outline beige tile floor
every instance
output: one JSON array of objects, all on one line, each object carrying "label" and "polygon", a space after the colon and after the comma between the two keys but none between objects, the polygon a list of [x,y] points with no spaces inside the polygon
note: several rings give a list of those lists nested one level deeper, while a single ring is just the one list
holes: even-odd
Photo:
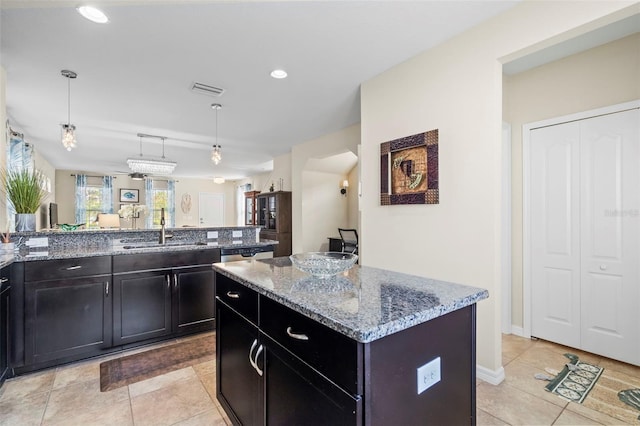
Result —
[{"label": "beige tile floor", "polygon": [[[101,394],[99,387],[99,365],[105,357],[22,376],[8,381],[0,390],[0,425],[186,425],[202,425],[225,426],[231,424],[215,398],[215,361],[209,361]],[[580,359],[640,379],[640,368],[542,341],[534,341],[511,335],[503,335],[503,363],[507,378],[498,387],[478,380],[477,389],[477,425],[597,425],[640,424],[640,422],[627,423],[582,405],[568,402],[544,390],[545,382],[533,379],[533,375],[551,366],[559,369],[564,361],[563,354],[569,352],[578,354]]]}]

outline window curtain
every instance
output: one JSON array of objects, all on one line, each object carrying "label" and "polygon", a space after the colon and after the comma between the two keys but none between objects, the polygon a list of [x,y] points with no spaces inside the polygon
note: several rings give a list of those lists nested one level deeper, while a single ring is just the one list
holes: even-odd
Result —
[{"label": "window curtain", "polygon": [[154,209],[153,200],[153,179],[145,179],[145,202],[147,209],[148,213],[145,220],[147,229],[153,229],[153,218],[154,214],[153,207]]},{"label": "window curtain", "polygon": [[175,180],[169,180],[167,184],[167,199],[168,207],[167,205],[169,216],[169,220],[168,227],[174,228],[176,223],[175,218]]},{"label": "window curtain", "polygon": [[87,176],[82,174],[77,174],[76,177],[75,205],[75,223],[85,223],[86,219],[86,200],[87,180]]},{"label": "window curtain", "polygon": [[113,205],[113,176],[103,176],[102,183],[103,187],[102,190],[102,213],[113,213],[114,210]]}]

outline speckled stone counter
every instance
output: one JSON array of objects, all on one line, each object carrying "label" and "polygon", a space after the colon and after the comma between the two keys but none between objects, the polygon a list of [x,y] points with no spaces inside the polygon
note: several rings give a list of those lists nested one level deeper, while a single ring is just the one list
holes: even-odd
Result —
[{"label": "speckled stone counter", "polygon": [[[48,231],[17,233],[11,235],[12,242],[16,243],[15,257],[10,261],[18,262],[89,257],[112,255],[147,253],[174,251],[188,251],[212,249],[252,247],[275,245],[277,241],[259,239],[259,227],[222,227],[220,228],[183,228],[167,229],[165,234],[173,236],[167,239],[164,245],[157,244],[160,229],[140,230],[108,230]],[[46,246],[34,245],[34,242],[46,240]]]},{"label": "speckled stone counter", "polygon": [[15,258],[15,256],[13,252],[0,252],[0,268],[4,268],[4,267],[9,265],[14,262]]},{"label": "speckled stone counter", "polygon": [[286,256],[272,259],[239,261],[213,264],[214,270],[268,297],[361,343],[368,343],[452,312],[488,298],[488,290],[357,265],[346,272],[327,279],[316,278],[295,268]]}]

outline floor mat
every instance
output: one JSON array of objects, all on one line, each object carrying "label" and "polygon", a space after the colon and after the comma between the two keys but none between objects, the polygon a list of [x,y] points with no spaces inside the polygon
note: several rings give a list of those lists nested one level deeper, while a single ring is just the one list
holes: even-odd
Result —
[{"label": "floor mat", "polygon": [[215,359],[215,334],[209,334],[203,337],[190,339],[186,341],[104,362],[100,364],[100,388],[102,392],[112,390],[116,388],[147,379],[193,365]]},{"label": "floor mat", "polygon": [[594,386],[601,375],[604,369],[598,366],[582,362],[578,358],[578,356],[571,354],[564,354],[570,361],[563,369],[545,388],[549,391],[555,393],[573,402],[582,403]]}]

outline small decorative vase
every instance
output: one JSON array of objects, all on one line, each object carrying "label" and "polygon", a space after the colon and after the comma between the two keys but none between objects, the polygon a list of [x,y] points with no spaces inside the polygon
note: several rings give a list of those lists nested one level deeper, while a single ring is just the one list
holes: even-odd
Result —
[{"label": "small decorative vase", "polygon": [[11,242],[7,243],[0,243],[0,253],[9,253],[14,251],[15,249],[15,243]]},{"label": "small decorative vase", "polygon": [[15,214],[15,228],[16,232],[32,232],[36,230],[36,214]]}]

